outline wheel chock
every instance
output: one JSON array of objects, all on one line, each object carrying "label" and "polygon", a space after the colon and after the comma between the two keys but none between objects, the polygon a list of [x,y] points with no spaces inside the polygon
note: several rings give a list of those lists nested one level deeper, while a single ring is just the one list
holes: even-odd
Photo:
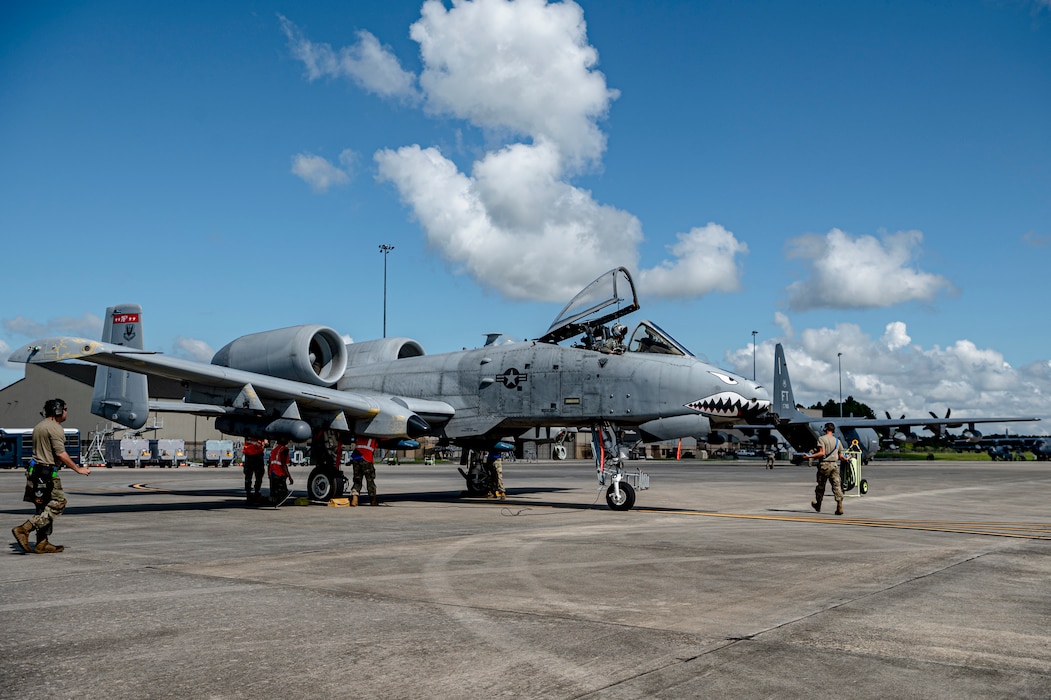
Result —
[{"label": "wheel chock", "polygon": [[348,498],[333,498],[328,501],[327,506],[330,507],[349,507],[350,503]]}]

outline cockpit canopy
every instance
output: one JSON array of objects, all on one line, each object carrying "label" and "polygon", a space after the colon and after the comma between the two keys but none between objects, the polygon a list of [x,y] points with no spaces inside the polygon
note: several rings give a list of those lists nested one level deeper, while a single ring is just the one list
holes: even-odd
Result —
[{"label": "cockpit canopy", "polygon": [[644,352],[685,356],[693,356],[693,354],[658,326],[650,321],[641,321],[632,334],[626,348],[626,352]]},{"label": "cockpit canopy", "polygon": [[619,267],[600,276],[581,291],[563,308],[540,341],[555,343],[588,332],[589,328],[597,327],[628,314],[640,308],[631,276],[625,268]]},{"label": "cockpit canopy", "polygon": [[578,346],[610,353],[643,352],[688,356],[694,355],[657,325],[649,321],[641,321],[625,344],[626,328],[618,323],[609,328],[607,324],[640,309],[633,281],[627,269],[619,267],[602,275],[577,294],[562,310],[539,342],[557,343],[577,336],[583,336]]}]

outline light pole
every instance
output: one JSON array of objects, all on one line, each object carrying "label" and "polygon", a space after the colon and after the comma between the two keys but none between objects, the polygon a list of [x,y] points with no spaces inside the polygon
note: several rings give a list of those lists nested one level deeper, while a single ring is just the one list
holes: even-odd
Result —
[{"label": "light pole", "polygon": [[839,365],[839,409],[840,417],[843,418],[843,409],[842,386],[842,364],[841,362],[842,352],[837,353],[837,357]]},{"label": "light pole", "polygon": [[754,330],[751,332],[753,339],[753,381],[757,380],[756,379],[756,336],[758,331]]},{"label": "light pole", "polygon": [[381,244],[379,247],[379,251],[383,254],[384,262],[383,295],[383,337],[386,338],[387,326],[387,257],[390,251],[394,250],[394,246],[385,244]]}]

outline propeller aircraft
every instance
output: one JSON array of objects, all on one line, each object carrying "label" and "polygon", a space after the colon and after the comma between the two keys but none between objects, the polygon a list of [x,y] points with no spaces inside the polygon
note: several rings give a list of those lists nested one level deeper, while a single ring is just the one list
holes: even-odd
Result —
[{"label": "propeller aircraft", "polygon": [[744,426],[749,430],[776,429],[792,446],[798,452],[808,452],[816,449],[818,437],[824,433],[824,425],[831,422],[835,427],[835,434],[844,448],[860,451],[863,463],[867,464],[880,447],[882,434],[889,434],[901,439],[912,434],[908,428],[921,426],[941,435],[945,428],[968,425],[963,434],[967,441],[981,435],[975,428],[975,424],[1038,421],[1037,417],[993,417],[951,418],[949,411],[943,419],[932,413],[930,418],[877,419],[850,417],[815,417],[806,415],[797,408],[782,344],[778,343],[775,348],[774,366],[773,403],[768,420],[771,424],[764,426]]}]

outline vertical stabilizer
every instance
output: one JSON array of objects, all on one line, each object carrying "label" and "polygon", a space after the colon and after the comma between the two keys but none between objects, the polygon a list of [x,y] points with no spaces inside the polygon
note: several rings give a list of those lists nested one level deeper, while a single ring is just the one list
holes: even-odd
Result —
[{"label": "vertical stabilizer", "polygon": [[[91,413],[131,428],[139,428],[145,424],[148,414],[148,388],[146,375],[100,366],[97,368],[91,407]],[[136,349],[144,349],[142,329],[142,306],[135,304],[125,304],[107,308],[101,341]]]},{"label": "vertical stabilizer", "polygon": [[775,347],[773,393],[773,406],[772,411],[778,415],[782,420],[796,418],[802,415],[796,406],[786,361],[782,345],[778,343]]}]

